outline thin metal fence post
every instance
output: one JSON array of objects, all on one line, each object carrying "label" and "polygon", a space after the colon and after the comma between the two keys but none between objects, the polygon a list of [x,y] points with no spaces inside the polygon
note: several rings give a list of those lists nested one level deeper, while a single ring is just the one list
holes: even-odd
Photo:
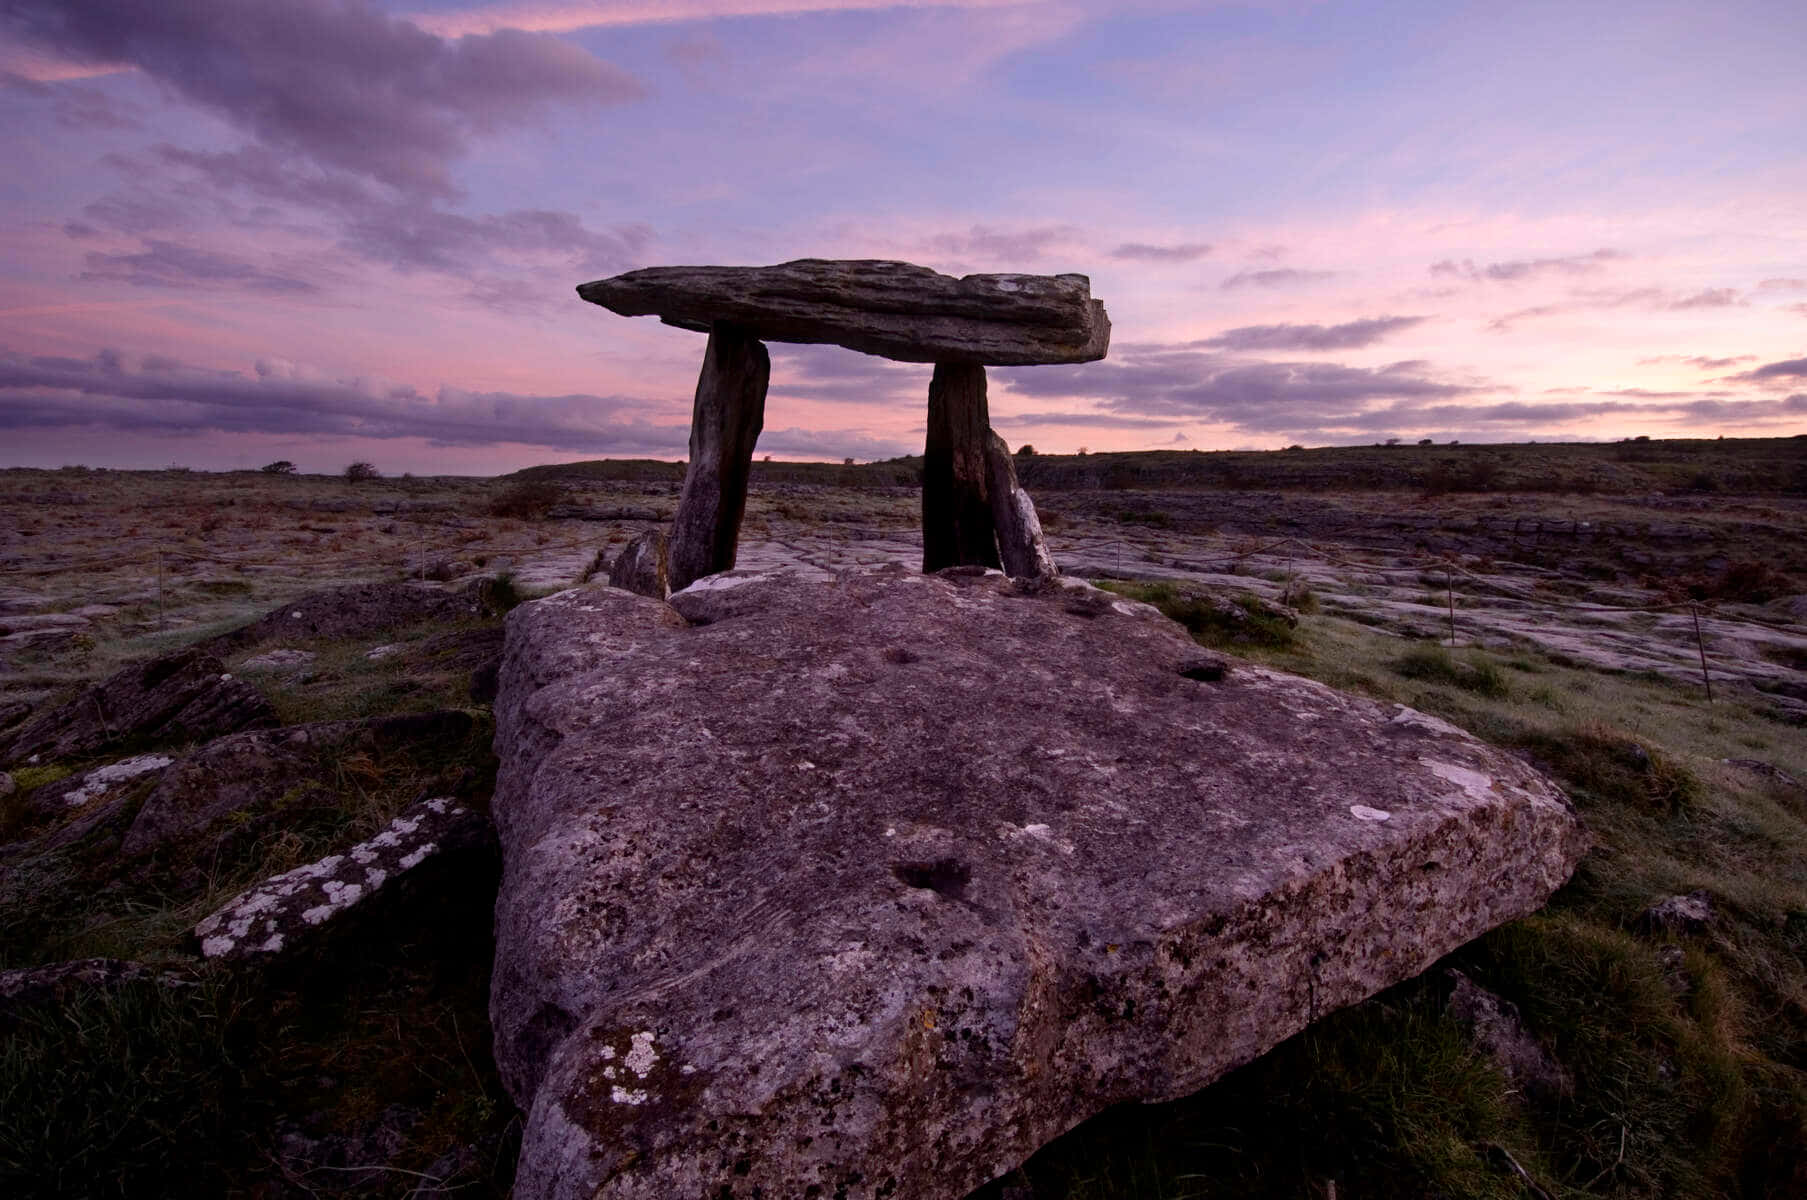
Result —
[{"label": "thin metal fence post", "polygon": [[1697,644],[1706,696],[1709,704],[1713,702],[1713,697],[1707,660],[1704,650],[1704,640],[1702,634],[1699,617],[1699,604],[1690,600],[1690,607]]},{"label": "thin metal fence post", "polygon": [[1453,569],[1446,567],[1446,583],[1450,631],[1450,641],[1452,648],[1455,646],[1457,638],[1455,612],[1453,598]]},{"label": "thin metal fence post", "polygon": [[165,622],[164,611],[164,586],[163,582],[164,570],[164,555],[161,549],[157,551],[157,590],[159,619],[158,624],[159,631],[163,631]]}]

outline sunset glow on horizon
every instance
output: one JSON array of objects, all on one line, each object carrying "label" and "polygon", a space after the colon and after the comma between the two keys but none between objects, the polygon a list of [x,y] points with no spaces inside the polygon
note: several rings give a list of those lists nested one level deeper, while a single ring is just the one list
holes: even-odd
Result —
[{"label": "sunset glow on horizon", "polygon": [[[1563,3],[1089,0],[395,0],[0,0],[0,198],[0,466],[253,467],[281,458],[318,472],[366,459],[389,473],[491,474],[582,457],[683,457],[703,337],[580,302],[574,285],[639,267],[688,263],[760,265],[806,257],[901,259],[949,272],[1086,273],[1113,320],[1112,350],[1102,363],[990,370],[992,421],[1008,442],[1049,452],[1347,444],[1788,435],[1807,431],[1807,10],[1798,0]],[[920,452],[929,370],[827,347],[775,345],[761,456],[868,460]]]}]

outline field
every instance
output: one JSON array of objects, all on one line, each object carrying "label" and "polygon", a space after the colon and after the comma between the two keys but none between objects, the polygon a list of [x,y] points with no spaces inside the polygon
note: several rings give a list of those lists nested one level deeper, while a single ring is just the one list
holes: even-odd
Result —
[{"label": "field", "polygon": [[[1062,569],[1160,605],[1207,645],[1441,716],[1539,763],[1567,788],[1597,847],[1545,912],[1484,937],[1420,978],[1331,1017],[1193,1098],[1089,1121],[983,1195],[1049,1198],[1289,1196],[1785,1197],[1807,1188],[1807,438],[1766,440],[1017,457]],[[431,923],[380,929],[359,957],[274,981],[194,965],[185,931],[239,888],[375,830],[424,789],[447,788],[481,804],[493,764],[481,735],[422,755],[324,761],[301,821],[239,836],[217,857],[125,872],[98,836],[45,850],[75,819],[33,814],[31,792],[118,754],[18,768],[0,814],[0,969],[106,954],[189,974],[192,988],[136,984],[10,1015],[0,1075],[0,1176],[10,1194],[147,1194],[145,1182],[180,1163],[181,1194],[506,1194],[516,1119],[487,1058],[488,882],[479,877]],[[253,666],[257,646],[221,657],[268,696],[284,724],[454,709],[488,718],[468,679],[508,602],[585,579],[637,532],[670,518],[682,467],[650,462],[573,464],[500,479],[346,479],[239,472],[3,471],[0,482],[0,730],[128,663],[205,640],[326,586],[421,578],[454,590],[488,579],[493,611],[293,644],[312,658],[300,672]],[[756,463],[740,562],[827,574],[843,564],[918,558],[916,460],[868,465]],[[1503,1067],[1452,1009],[1450,968],[1509,1003],[1556,1068],[1540,1083]],[[1654,903],[1702,892],[1708,916],[1666,925],[1645,915]]]}]

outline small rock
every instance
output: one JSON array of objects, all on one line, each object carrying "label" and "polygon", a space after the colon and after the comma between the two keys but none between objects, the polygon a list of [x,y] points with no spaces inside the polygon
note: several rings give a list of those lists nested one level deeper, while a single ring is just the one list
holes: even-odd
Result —
[{"label": "small rock", "polygon": [[1712,923],[1714,915],[1710,894],[1703,889],[1688,894],[1673,896],[1649,907],[1638,918],[1638,926],[1648,932],[1662,932],[1696,934],[1704,933]]},{"label": "small rock", "polygon": [[1792,788],[1799,788],[1803,785],[1791,775],[1773,764],[1756,759],[1746,758],[1727,758],[1721,761],[1725,764],[1762,777]]},{"label": "small rock", "polygon": [[369,661],[380,661],[403,652],[405,648],[402,644],[391,643],[376,646],[365,652],[363,657]]},{"label": "small rock", "polygon": [[292,954],[353,909],[367,910],[372,900],[389,895],[429,863],[435,864],[453,853],[484,849],[494,840],[487,818],[447,796],[421,801],[394,819],[382,833],[345,851],[273,877],[243,893],[196,926],[194,933],[204,957],[211,960],[244,961]]},{"label": "small rock", "polygon": [[244,660],[240,665],[240,671],[293,671],[302,669],[313,663],[317,657],[316,652],[294,649],[275,649]]},{"label": "small rock", "polygon": [[0,771],[0,799],[8,798],[15,794],[17,790],[16,782],[10,773]]},{"label": "small rock", "polygon": [[0,636],[28,632],[77,630],[89,628],[90,622],[86,618],[72,613],[41,613],[9,616],[0,621]]},{"label": "small rock", "polygon": [[1516,1005],[1477,985],[1462,972],[1452,968],[1444,970],[1444,977],[1454,985],[1446,1007],[1449,1014],[1467,1029],[1475,1047],[1492,1059],[1512,1084],[1547,1099],[1571,1094],[1574,1084],[1569,1074],[1526,1028]]}]

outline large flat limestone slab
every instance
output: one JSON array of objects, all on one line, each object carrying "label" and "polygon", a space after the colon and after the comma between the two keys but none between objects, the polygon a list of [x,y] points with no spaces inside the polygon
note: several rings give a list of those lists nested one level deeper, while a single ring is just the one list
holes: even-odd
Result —
[{"label": "large flat limestone slab", "polygon": [[946,276],[925,267],[898,261],[805,259],[767,267],[685,266],[647,268],[578,286],[579,296],[624,316],[656,315],[671,325],[707,332],[714,322],[727,322],[759,340],[835,345],[900,361],[1012,365],[1087,362],[1105,357],[1111,327],[1101,302],[1092,299],[1087,276],[1006,274]]},{"label": "large flat limestone slab", "polygon": [[929,576],[876,567],[822,582],[739,572],[709,578],[664,602],[599,586],[560,593],[511,614],[497,712],[501,773],[494,808],[505,858],[492,1011],[503,1078],[527,1112],[517,1196],[959,1198],[1108,1104],[1186,1095],[1334,1010],[1410,976],[1488,928],[1534,910],[1571,874],[1585,841],[1560,793],[1526,765],[1432,718],[1236,661],[1220,683],[1188,678],[1200,650],[1158,612],[1073,582],[1011,583],[997,575]]}]

